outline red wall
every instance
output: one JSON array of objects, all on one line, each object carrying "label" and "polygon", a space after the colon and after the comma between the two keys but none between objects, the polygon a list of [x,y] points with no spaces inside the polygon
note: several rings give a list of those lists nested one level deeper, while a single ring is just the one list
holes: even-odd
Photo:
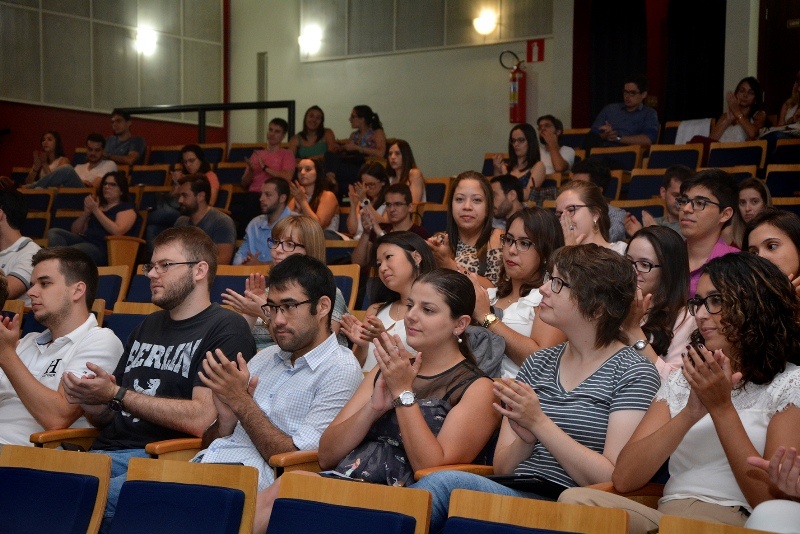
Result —
[{"label": "red wall", "polygon": [[[55,130],[61,135],[66,155],[71,159],[75,148],[84,146],[86,137],[89,133],[98,132],[106,136],[111,135],[110,118],[109,114],[78,111],[51,107],[23,104],[0,100],[0,130],[10,127],[11,133],[0,137],[0,175],[8,175],[15,166],[27,167],[31,165],[33,150],[40,150],[40,138],[46,130]],[[148,146],[163,145],[181,145],[197,142],[197,128],[193,125],[133,117],[131,131],[136,135],[144,137]],[[227,127],[219,128],[206,128],[206,143],[227,142]]]},{"label": "red wall", "polygon": [[[108,114],[72,110],[53,107],[24,104],[0,100],[0,130],[10,127],[11,133],[0,137],[0,175],[9,175],[14,166],[29,167],[32,163],[33,150],[41,150],[40,139],[46,130],[55,130],[61,135],[65,153],[71,160],[75,147],[84,147],[87,134],[97,132],[106,136],[111,135],[110,118]],[[182,145],[197,142],[197,127],[192,125],[133,117],[131,130],[134,135],[144,137],[148,146],[167,145]],[[224,52],[223,77],[223,102],[229,102],[229,48],[230,0],[223,0],[223,46]],[[206,127],[206,143],[228,142],[228,113],[224,112],[224,128]]]}]

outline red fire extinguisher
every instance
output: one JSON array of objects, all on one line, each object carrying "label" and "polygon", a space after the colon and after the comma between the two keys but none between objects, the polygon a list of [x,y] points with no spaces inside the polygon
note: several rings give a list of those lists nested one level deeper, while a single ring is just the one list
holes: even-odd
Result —
[{"label": "red fire extinguisher", "polygon": [[[523,67],[523,63],[514,52],[507,50],[502,53],[500,57],[501,65],[509,70],[509,116],[510,122],[514,124],[526,122],[526,97],[527,91],[526,74]],[[503,61],[503,56],[510,53],[514,58],[515,62],[513,67],[509,68]]]}]

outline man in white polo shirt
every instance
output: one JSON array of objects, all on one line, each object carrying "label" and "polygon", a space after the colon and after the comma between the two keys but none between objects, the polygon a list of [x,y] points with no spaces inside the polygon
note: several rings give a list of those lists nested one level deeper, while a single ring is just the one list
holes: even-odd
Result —
[{"label": "man in white polo shirt", "polygon": [[109,371],[114,369],[122,353],[122,344],[111,330],[99,327],[90,309],[95,297],[98,281],[97,267],[86,254],[73,248],[57,247],[39,250],[33,257],[33,271],[29,293],[35,319],[48,328],[43,332],[30,333],[17,343],[20,331],[21,317],[17,316],[12,320],[4,319],[0,328],[0,444],[30,445],[29,437],[32,433],[75,426],[84,428],[89,426],[79,405],[69,403],[60,382],[63,372],[71,372],[79,375],[87,373],[86,362],[90,361]]}]

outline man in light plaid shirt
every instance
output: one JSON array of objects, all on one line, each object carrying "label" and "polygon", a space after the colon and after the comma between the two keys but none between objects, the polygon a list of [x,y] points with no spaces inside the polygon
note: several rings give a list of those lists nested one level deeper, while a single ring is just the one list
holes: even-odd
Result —
[{"label": "man in light plaid shirt", "polygon": [[203,383],[212,390],[219,417],[204,434],[203,443],[205,447],[192,461],[208,463],[240,463],[256,467],[259,471],[259,491],[264,489],[275,480],[267,462],[272,455],[291,451],[316,449],[322,433],[355,391],[362,378],[361,368],[352,352],[339,344],[330,327],[332,305],[335,298],[336,286],[331,272],[324,264],[308,256],[296,254],[283,261],[270,272],[268,300],[263,308],[271,333],[277,344],[261,351],[247,364],[242,358],[232,362],[218,349],[215,354],[207,353],[200,376]]}]

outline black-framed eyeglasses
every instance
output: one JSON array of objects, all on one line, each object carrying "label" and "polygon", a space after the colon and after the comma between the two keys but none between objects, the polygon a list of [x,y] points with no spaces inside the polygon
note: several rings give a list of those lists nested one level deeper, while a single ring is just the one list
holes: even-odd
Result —
[{"label": "black-framed eyeglasses", "polygon": [[689,198],[684,196],[675,199],[675,205],[678,210],[682,209],[685,205],[690,204],[693,211],[703,211],[708,203],[716,206],[721,209],[721,204],[702,197]]},{"label": "black-framed eyeglasses", "polygon": [[284,241],[276,240],[271,237],[267,239],[267,244],[270,249],[276,249],[280,246],[284,252],[290,252],[294,251],[296,247],[306,248],[302,244],[291,241]]},{"label": "black-framed eyeglasses", "polygon": [[652,269],[661,267],[661,265],[655,264],[649,261],[645,260],[635,260],[628,258],[634,267],[635,270],[640,273],[649,273]]},{"label": "black-framed eyeglasses", "polygon": [[142,270],[145,275],[149,274],[151,270],[155,269],[157,274],[163,274],[167,272],[172,266],[179,265],[192,265],[200,263],[200,260],[194,261],[176,262],[162,261],[151,263],[146,263],[141,266]]},{"label": "black-framed eyeglasses", "polygon": [[381,187],[382,183],[378,181],[374,182],[363,182],[362,180],[362,186],[369,189],[372,189]]},{"label": "black-framed eyeglasses", "polygon": [[549,281],[551,284],[551,291],[556,294],[560,293],[563,287],[569,288],[572,286],[560,277],[552,276],[550,272],[546,271],[543,278],[543,283],[547,283]]},{"label": "black-framed eyeglasses", "polygon": [[512,145],[520,145],[528,141],[527,140],[525,137],[521,137],[523,138],[511,138],[511,140],[510,140]]},{"label": "black-framed eyeglasses", "polygon": [[515,239],[509,234],[500,234],[500,242],[502,246],[510,248],[513,243],[516,247],[519,252],[525,252],[529,250],[534,244],[530,239],[524,238],[519,238]]},{"label": "black-framed eyeglasses", "polygon": [[704,298],[696,297],[688,299],[687,304],[688,310],[693,317],[702,304],[710,314],[718,314],[722,311],[723,303],[723,297],[719,294],[711,294]]},{"label": "black-framed eyeglasses", "polygon": [[316,299],[310,299],[305,301],[279,304],[280,305],[266,304],[262,305],[261,308],[265,316],[269,318],[273,313],[277,316],[279,310],[286,317],[290,317],[294,315],[298,306],[315,302]]},{"label": "black-framed eyeglasses", "polygon": [[401,208],[409,205],[408,203],[402,202],[396,202],[392,203],[388,202],[383,203],[386,207],[386,209]]},{"label": "black-framed eyeglasses", "polygon": [[568,213],[570,217],[574,217],[576,211],[580,208],[589,207],[586,205],[570,205],[565,207],[564,211],[556,211],[555,213],[556,217],[560,219],[563,213],[566,212]]}]

